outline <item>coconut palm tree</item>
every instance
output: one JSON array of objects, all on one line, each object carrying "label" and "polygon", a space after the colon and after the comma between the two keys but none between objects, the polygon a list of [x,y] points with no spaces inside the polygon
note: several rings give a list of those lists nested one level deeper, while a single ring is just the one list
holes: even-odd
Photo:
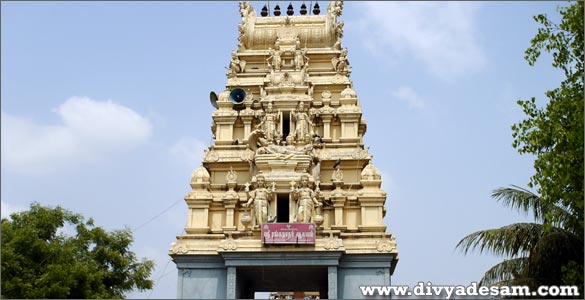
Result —
[{"label": "coconut palm tree", "polygon": [[563,285],[563,276],[562,267],[573,261],[583,270],[583,253],[584,248],[583,239],[575,228],[571,228],[571,224],[576,224],[574,215],[565,207],[543,201],[538,195],[517,186],[506,188],[500,188],[493,191],[491,197],[508,207],[533,215],[536,223],[516,223],[498,228],[479,231],[468,235],[455,246],[466,254],[470,251],[478,249],[480,253],[490,252],[496,255],[505,257],[506,259],[488,270],[480,281],[480,285],[527,285],[533,288],[542,285]]}]

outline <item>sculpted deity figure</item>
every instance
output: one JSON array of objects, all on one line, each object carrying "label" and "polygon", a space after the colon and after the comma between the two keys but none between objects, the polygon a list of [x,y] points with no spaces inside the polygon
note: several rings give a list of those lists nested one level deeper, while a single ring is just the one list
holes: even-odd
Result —
[{"label": "sculpted deity figure", "polygon": [[248,208],[253,202],[254,216],[255,223],[254,227],[258,227],[262,224],[271,221],[269,214],[269,201],[273,199],[273,196],[276,190],[274,181],[269,188],[265,181],[265,177],[261,174],[257,176],[257,184],[256,188],[252,191],[249,190],[250,184],[248,183],[245,184],[245,190],[247,195],[249,199],[243,206]]},{"label": "sculpted deity figure", "polygon": [[313,220],[313,214],[316,207],[321,207],[322,203],[318,202],[316,198],[317,193],[310,188],[309,176],[306,174],[301,175],[300,187],[295,188],[295,183],[291,181],[291,199],[297,199],[297,212],[295,218],[295,222],[300,223],[311,223]]},{"label": "sculpted deity figure", "polygon": [[304,103],[300,101],[297,111],[293,114],[296,124],[294,134],[295,140],[298,142],[306,142],[310,141],[311,136],[311,132],[314,125],[311,121],[306,109],[304,107]]},{"label": "sculpted deity figure", "polygon": [[278,127],[280,117],[278,110],[273,109],[273,105],[271,101],[268,104],[261,122],[255,127],[263,131],[268,142],[272,144],[278,144],[278,139],[279,133],[277,129]]},{"label": "sculpted deity figure", "polygon": [[339,58],[333,58],[332,61],[335,71],[340,74],[345,75],[349,74],[350,72],[349,62],[347,56],[348,52],[347,48],[344,48],[341,52]]},{"label": "sculpted deity figure", "polygon": [[305,69],[308,64],[309,59],[306,54],[308,50],[302,50],[299,45],[297,45],[297,49],[295,51],[294,64],[295,62],[295,70],[298,71],[302,69]]},{"label": "sculpted deity figure", "polygon": [[279,47],[275,49],[269,48],[269,57],[267,58],[269,69],[271,66],[273,70],[280,71],[281,69],[281,55]]},{"label": "sculpted deity figure", "polygon": [[[303,146],[285,145],[277,145],[269,142],[265,134],[262,130],[256,129],[250,135],[250,139],[249,145],[253,151],[257,154],[275,154],[279,156],[284,155],[282,159],[286,160],[295,156],[296,155],[309,155],[313,150],[312,144],[308,144]],[[291,138],[290,134],[287,139]]]},{"label": "sculpted deity figure", "polygon": [[238,73],[240,73],[244,70],[242,66],[243,64],[238,57],[238,56],[235,50],[232,50],[231,54],[231,58],[229,66],[227,75],[229,76],[233,76]]}]

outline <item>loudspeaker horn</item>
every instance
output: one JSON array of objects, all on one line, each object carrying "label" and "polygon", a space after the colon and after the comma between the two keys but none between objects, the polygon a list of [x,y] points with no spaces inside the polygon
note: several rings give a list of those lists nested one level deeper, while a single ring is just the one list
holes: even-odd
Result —
[{"label": "loudspeaker horn", "polygon": [[210,94],[210,102],[213,107],[217,109],[219,108],[217,103],[218,99],[218,98],[217,94],[213,91],[211,91]]},{"label": "loudspeaker horn", "polygon": [[234,104],[240,104],[244,102],[246,98],[246,93],[243,89],[239,88],[238,88],[231,90],[229,97],[230,101]]}]

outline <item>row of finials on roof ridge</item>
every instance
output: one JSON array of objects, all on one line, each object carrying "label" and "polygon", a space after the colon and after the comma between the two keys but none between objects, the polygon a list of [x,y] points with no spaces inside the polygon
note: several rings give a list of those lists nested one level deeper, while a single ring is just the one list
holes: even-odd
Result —
[{"label": "row of finials on roof ridge", "polygon": [[[308,11],[307,12],[307,7],[303,1],[299,11],[301,15],[306,15]],[[319,15],[320,13],[320,7],[317,1],[315,4],[312,11],[314,15]],[[294,15],[294,9],[291,2],[288,6],[286,12],[288,16],[290,16]],[[264,5],[261,11],[261,16],[264,17],[268,16],[269,12],[267,5]],[[280,16],[281,14],[281,10],[279,5],[277,4],[274,8],[273,16]]]}]

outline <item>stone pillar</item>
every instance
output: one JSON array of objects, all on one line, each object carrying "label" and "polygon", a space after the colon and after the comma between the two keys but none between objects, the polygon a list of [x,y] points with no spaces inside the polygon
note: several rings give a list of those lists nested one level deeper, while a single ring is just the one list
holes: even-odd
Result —
[{"label": "stone pillar", "polygon": [[343,114],[339,114],[340,119],[341,123],[341,128],[340,141],[345,142],[359,142],[358,131],[359,119],[360,115],[356,113],[345,113]]},{"label": "stone pillar", "polygon": [[236,206],[237,200],[231,200],[225,204],[226,210],[226,225],[222,228],[226,231],[232,231],[237,229],[237,228],[234,221],[235,220],[235,216],[234,211]]},{"label": "stone pillar", "polygon": [[235,121],[238,115],[237,111],[233,110],[233,104],[229,100],[229,96],[230,92],[231,91],[227,90],[219,94],[219,99],[217,103],[219,108],[211,114],[216,125],[216,130],[215,134],[216,140],[216,145],[229,145],[233,142],[234,126]]},{"label": "stone pillar", "polygon": [[325,114],[321,116],[321,118],[323,122],[323,136],[322,138],[324,142],[331,142],[332,137],[331,132],[331,127],[332,115],[326,114]]},{"label": "stone pillar", "polygon": [[230,267],[227,267],[227,277],[226,288],[227,286],[226,295],[226,299],[236,299],[236,267],[232,266],[228,266]]},{"label": "stone pillar", "polygon": [[338,298],[337,289],[338,289],[337,284],[337,276],[338,278],[337,271],[337,266],[328,266],[328,295],[327,299],[336,299]]},{"label": "stone pillar", "polygon": [[243,143],[247,143],[249,136],[251,132],[251,124],[254,117],[254,111],[248,107],[240,112],[240,116],[244,124],[244,134]]},{"label": "stone pillar", "polygon": [[343,230],[347,229],[347,225],[345,223],[344,225],[343,216],[343,211],[345,200],[345,196],[340,196],[342,197],[332,197],[333,204],[334,208],[334,224],[331,225],[331,229],[339,230]]},{"label": "stone pillar", "polygon": [[234,190],[237,185],[237,173],[231,168],[226,177],[228,191],[223,195],[222,200],[224,203],[226,209],[226,213],[225,226],[223,227],[224,231],[232,231],[238,229],[235,225],[235,214],[234,212],[239,198],[238,194]]},{"label": "stone pillar", "polygon": [[335,190],[331,194],[331,199],[333,203],[334,211],[334,224],[331,225],[331,229],[338,230],[346,230],[348,225],[344,224],[343,215],[346,198],[346,193],[342,190],[343,182],[343,174],[340,169],[338,169],[332,173],[332,180]]}]

